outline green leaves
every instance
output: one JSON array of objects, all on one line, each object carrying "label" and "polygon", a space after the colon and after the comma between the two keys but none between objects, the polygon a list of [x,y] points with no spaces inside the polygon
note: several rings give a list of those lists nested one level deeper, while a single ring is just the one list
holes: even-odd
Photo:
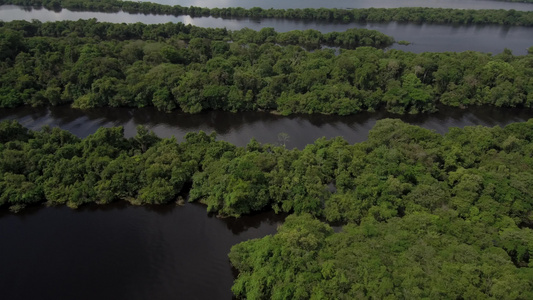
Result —
[{"label": "green leaves", "polygon": [[321,278],[318,262],[318,253],[323,248],[324,239],[332,234],[332,229],[318,220],[314,220],[310,215],[305,214],[300,216],[289,216],[274,237],[268,236],[262,239],[244,242],[233,247],[229,255],[230,261],[240,272],[239,276],[232,290],[237,297],[243,297],[249,299],[262,299],[266,298],[281,299],[309,299],[314,288],[312,283]]},{"label": "green leaves", "polygon": [[348,221],[358,223],[368,217],[384,221],[419,211],[434,213],[442,209],[453,209],[456,214],[473,222],[485,222],[492,225],[504,224],[502,216],[507,216],[516,224],[532,224],[533,194],[528,188],[533,183],[530,138],[527,134],[530,123],[514,124],[504,129],[498,128],[468,127],[464,129],[453,129],[444,137],[427,130],[405,124],[397,120],[380,120],[370,133],[368,141],[352,146],[339,138],[330,140],[320,139],[303,150],[289,150],[282,146],[262,145],[252,141],[246,148],[238,148],[228,143],[216,141],[216,137],[202,132],[188,134],[184,143],[178,144],[172,139],[160,139],[143,127],[138,128],[138,134],[132,139],[123,138],[123,128],[102,128],[82,141],[58,129],[45,128],[40,132],[29,132],[16,123],[5,122],[0,125],[0,139],[4,140],[1,149],[0,171],[5,174],[22,175],[27,179],[11,181],[19,189],[24,181],[36,183],[43,191],[45,199],[50,203],[66,203],[75,206],[88,202],[107,203],[118,200],[127,200],[133,203],[163,203],[174,200],[191,183],[190,200],[206,203],[209,211],[228,216],[238,216],[265,209],[322,216],[331,221]]},{"label": "green leaves", "polygon": [[[366,142],[350,145],[340,138],[319,140],[302,150],[288,150],[285,146],[262,145],[253,140],[243,149],[201,132],[187,134],[183,143],[177,143],[175,139],[160,139],[143,127],[139,127],[137,135],[129,139],[124,138],[122,128],[101,128],[94,134],[82,140],[61,130],[45,127],[39,132],[28,131],[15,122],[0,122],[0,205],[17,211],[28,205],[46,201],[50,205],[64,204],[75,208],[87,203],[103,204],[123,200],[136,204],[160,204],[170,202],[187,193],[191,185],[189,201],[198,201],[207,205],[207,210],[223,216],[235,217],[267,209],[292,213],[275,236],[236,245],[230,254],[230,260],[240,273],[232,290],[239,297],[255,299],[270,298],[298,298],[349,299],[370,297],[381,298],[429,298],[508,297],[522,299],[531,297],[533,231],[529,228],[533,222],[533,172],[531,122],[513,124],[503,128],[468,127],[451,129],[445,136],[395,120],[379,120]],[[339,234],[314,217],[324,217],[329,221],[348,223]]]},{"label": "green leaves", "polygon": [[[400,298],[456,298],[469,297],[484,298],[508,293],[513,299],[528,298],[531,294],[531,284],[527,279],[532,273],[525,260],[529,261],[531,229],[517,229],[507,230],[502,233],[500,245],[488,246],[483,244],[484,238],[496,238],[491,231],[481,231],[482,239],[471,239],[472,232],[457,232],[450,226],[443,226],[447,220],[441,220],[441,216],[424,213],[414,213],[401,218],[394,218],[385,223],[367,217],[360,225],[350,224],[345,226],[341,232],[333,234],[328,225],[312,219],[309,215],[289,216],[276,235],[249,241],[233,246],[229,255],[232,265],[239,270],[239,275],[232,289],[238,298],[302,298],[309,299]],[[521,267],[516,268],[513,262]]]},{"label": "green leaves", "polygon": [[274,166],[272,159],[268,154],[255,151],[233,158],[235,153],[227,153],[222,159],[212,162],[205,166],[203,172],[195,174],[191,194],[191,200],[200,200],[207,204],[209,211],[217,212],[223,215],[239,217],[242,214],[247,214],[254,211],[259,211],[268,205],[270,201],[268,190],[269,186],[269,182],[267,179],[268,173]]},{"label": "green leaves", "polygon": [[[460,107],[483,104],[508,107],[531,106],[531,85],[528,79],[531,67],[530,56],[514,56],[509,51],[497,56],[474,52],[413,54],[396,50],[383,51],[378,48],[390,45],[392,39],[372,30],[358,29],[322,34],[314,30],[294,31],[279,33],[267,28],[260,31],[245,29],[233,32],[222,29],[208,29],[169,23],[157,25],[99,23],[93,20],[75,22],[39,23],[17,22],[3,23],[0,29],[0,44],[10,48],[1,67],[3,71],[0,81],[1,107],[70,103],[79,108],[129,106],[136,107],[153,106],[162,111],[181,110],[188,113],[198,113],[209,109],[233,111],[254,110],[276,110],[285,115],[296,113],[353,114],[363,110],[373,111],[382,107],[397,114],[432,112],[438,103]],[[339,51],[331,49],[316,49],[323,45],[341,47]],[[13,35],[25,35],[13,45]],[[306,48],[315,49],[310,53]]]}]

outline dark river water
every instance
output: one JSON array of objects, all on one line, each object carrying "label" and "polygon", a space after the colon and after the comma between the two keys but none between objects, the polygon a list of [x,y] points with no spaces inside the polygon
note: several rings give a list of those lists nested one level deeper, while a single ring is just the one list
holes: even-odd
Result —
[{"label": "dark river water", "polygon": [[41,108],[22,107],[13,109],[0,109],[0,120],[17,120],[26,127],[36,130],[45,125],[62,128],[71,132],[80,137],[85,137],[93,133],[100,127],[123,126],[126,137],[135,136],[137,125],[145,125],[161,137],[175,136],[180,142],[188,132],[196,132],[202,130],[208,133],[216,132],[218,139],[227,141],[238,146],[245,146],[252,137],[263,143],[279,143],[278,137],[279,133],[287,133],[289,137],[286,147],[303,149],[307,145],[322,137],[330,138],[342,135],[350,143],[360,142],[367,139],[369,131],[380,118],[399,118],[411,124],[430,129],[442,134],[446,133],[450,127],[460,127],[476,125],[491,126],[504,126],[510,123],[525,121],[533,117],[533,109],[508,109],[484,107],[477,107],[465,110],[443,107],[438,113],[411,115],[396,115],[385,112],[364,113],[348,116],[326,115],[293,115],[286,117],[264,112],[246,112],[234,113],[218,111],[211,111],[193,115],[180,112],[165,113],[152,108],[135,109],[125,108],[108,108],[84,110],[73,109],[68,106],[59,107]]},{"label": "dark river water", "polygon": [[102,206],[88,206],[74,211],[64,206],[48,208],[30,208],[18,214],[11,214],[0,210],[0,288],[3,299],[52,299],[232,299],[231,288],[234,276],[227,256],[232,245],[253,238],[275,233],[284,216],[267,213],[235,219],[222,219],[207,216],[205,206],[189,203],[184,206],[167,205],[148,207],[138,207],[122,204]]},{"label": "dark river water", "polygon": [[343,8],[347,9],[354,8],[368,8],[372,7],[381,8],[412,7],[425,7],[446,8],[469,9],[511,9],[528,11],[533,10],[533,5],[525,3],[516,3],[486,0],[334,0],[330,1],[318,0],[294,0],[290,1],[284,0],[220,0],[216,1],[208,0],[140,0],[144,2],[151,2],[172,5],[207,7],[211,8],[218,7],[239,7],[250,8],[254,7],[287,9],[288,8]]},{"label": "dark river water", "polygon": [[423,52],[468,51],[468,50],[492,53],[500,53],[506,48],[511,49],[515,55],[526,55],[528,47],[533,46],[533,28],[515,26],[511,27],[495,25],[477,25],[463,26],[459,25],[417,24],[406,24],[394,22],[388,23],[329,23],[325,22],[271,19],[258,20],[246,18],[238,19],[228,19],[209,17],[200,17],[161,15],[129,14],[124,12],[114,13],[84,12],[77,12],[64,9],[60,12],[56,12],[43,9],[26,9],[16,6],[0,6],[0,20],[6,21],[19,20],[38,20],[43,22],[52,21],[86,19],[95,18],[101,22],[130,23],[140,22],[148,24],[155,24],[171,22],[180,22],[202,27],[224,27],[230,30],[238,30],[246,27],[256,30],[266,27],[272,27],[279,32],[294,30],[316,29],[324,33],[334,31],[344,31],[350,28],[364,28],[377,30],[387,35],[394,37],[397,41],[404,40],[411,42],[411,45],[405,46],[395,44],[391,48],[419,53]]}]

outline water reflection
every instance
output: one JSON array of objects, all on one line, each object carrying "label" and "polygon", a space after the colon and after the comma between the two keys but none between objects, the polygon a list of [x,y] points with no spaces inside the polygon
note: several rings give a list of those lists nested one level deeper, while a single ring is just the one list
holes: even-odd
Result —
[{"label": "water reflection", "polygon": [[0,288],[4,299],[231,299],[230,288],[234,279],[227,255],[231,246],[245,240],[275,233],[278,226],[284,219],[284,215],[259,214],[234,221],[229,219],[207,218],[204,205],[189,204],[179,207],[168,205],[135,207],[121,202],[105,206],[87,205],[75,210],[62,206],[46,208],[31,207],[18,214],[12,214],[0,209],[0,234],[2,241],[0,260],[0,277]]},{"label": "water reflection", "polygon": [[187,7],[192,6],[213,8],[214,7],[242,7],[246,8],[261,7],[266,9],[271,8],[327,8],[339,8],[343,9],[358,8],[368,8],[372,7],[379,8],[412,7],[427,7],[448,8],[471,9],[511,9],[528,11],[533,10],[533,5],[525,3],[507,2],[484,0],[335,0],[331,1],[315,0],[294,0],[290,1],[282,0],[220,0],[216,1],[208,0],[139,0],[145,2],[151,2],[172,5],[179,5]]},{"label": "water reflection", "polygon": [[251,228],[259,229],[263,224],[267,224],[271,226],[277,227],[278,225],[282,224],[288,214],[276,214],[272,211],[268,211],[257,214],[242,216],[239,218],[225,218],[221,220],[226,224],[228,230],[229,230],[234,234],[238,235],[249,230]]},{"label": "water reflection", "polygon": [[160,112],[153,108],[134,109],[126,108],[110,108],[83,110],[73,109],[67,106],[40,108],[23,107],[12,109],[0,109],[0,120],[15,119],[28,128],[36,130],[45,125],[56,126],[69,131],[80,137],[85,137],[93,133],[100,127],[123,126],[127,137],[135,136],[137,124],[146,126],[162,137],[175,136],[180,142],[188,132],[196,132],[202,130],[208,133],[215,132],[220,140],[224,140],[239,146],[244,146],[253,138],[263,143],[279,144],[278,134],[283,132],[289,134],[289,141],[285,144],[290,148],[302,148],[321,137],[331,138],[341,136],[351,143],[360,142],[367,139],[369,131],[380,118],[399,118],[409,123],[431,129],[442,134],[447,132],[450,127],[461,127],[473,125],[502,126],[514,122],[525,121],[533,117],[533,111],[529,109],[510,109],[483,107],[475,107],[465,110],[443,107],[436,114],[396,115],[381,111],[373,113],[365,112],[349,116],[323,115],[293,115],[285,117],[264,112],[242,112],[237,114],[219,111],[206,112],[194,115],[177,112],[168,113]]}]

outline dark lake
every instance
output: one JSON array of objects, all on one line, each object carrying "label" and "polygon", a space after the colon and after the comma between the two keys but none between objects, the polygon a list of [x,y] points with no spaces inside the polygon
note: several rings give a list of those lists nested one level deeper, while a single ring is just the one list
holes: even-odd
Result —
[{"label": "dark lake", "polygon": [[30,208],[18,214],[12,214],[0,210],[0,288],[3,299],[51,299],[232,299],[231,289],[233,274],[227,255],[232,245],[242,241],[275,233],[285,216],[266,213],[234,219],[223,219],[208,217],[204,206],[197,204],[188,204],[184,206],[168,205],[148,207],[137,207],[119,203],[102,207],[87,206],[75,211],[66,207]]},{"label": "dark lake", "polygon": [[272,27],[279,32],[294,30],[316,29],[324,33],[334,31],[344,31],[350,28],[364,28],[376,30],[393,37],[398,41],[403,40],[410,41],[411,45],[405,46],[394,44],[391,48],[418,53],[422,52],[469,51],[467,50],[494,53],[500,53],[506,48],[511,49],[515,55],[526,55],[528,47],[533,46],[533,29],[528,27],[491,25],[468,25],[408,24],[394,22],[388,23],[332,23],[312,21],[287,20],[277,19],[263,19],[259,20],[247,18],[237,19],[228,19],[209,17],[200,17],[140,14],[129,14],[124,12],[114,13],[84,12],[77,12],[64,9],[60,12],[56,12],[43,9],[26,9],[16,6],[0,6],[0,20],[6,21],[19,20],[31,21],[33,19],[45,22],[49,21],[72,20],[95,18],[102,22],[125,23],[132,23],[139,22],[149,24],[155,24],[171,22],[181,22],[197,26],[217,28],[224,27],[230,30],[238,30],[246,27],[256,30],[266,27]]}]

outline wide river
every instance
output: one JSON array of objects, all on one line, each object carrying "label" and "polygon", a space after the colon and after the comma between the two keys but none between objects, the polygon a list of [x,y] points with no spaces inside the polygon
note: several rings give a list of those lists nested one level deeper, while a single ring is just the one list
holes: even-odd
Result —
[{"label": "wide river", "polygon": [[0,7],[0,20],[6,21],[19,20],[38,20],[42,22],[53,21],[86,19],[95,18],[102,22],[125,23],[132,23],[139,22],[149,24],[157,24],[171,22],[180,22],[202,27],[221,28],[225,27],[230,30],[238,30],[246,27],[256,30],[266,27],[271,27],[280,32],[295,30],[315,29],[323,32],[344,31],[350,28],[364,28],[377,30],[395,38],[397,41],[406,40],[413,44],[406,46],[395,44],[391,48],[414,52],[437,52],[454,51],[458,52],[470,50],[492,53],[500,53],[506,48],[511,49],[515,55],[527,55],[527,49],[533,45],[533,28],[515,26],[511,27],[495,25],[458,25],[454,26],[433,24],[406,24],[393,22],[389,23],[328,23],[324,22],[272,19],[264,19],[258,20],[246,18],[238,19],[228,19],[209,17],[200,17],[141,14],[131,14],[123,12],[115,13],[83,12],[72,11],[64,9],[60,13],[44,9],[30,9],[8,5]]}]

